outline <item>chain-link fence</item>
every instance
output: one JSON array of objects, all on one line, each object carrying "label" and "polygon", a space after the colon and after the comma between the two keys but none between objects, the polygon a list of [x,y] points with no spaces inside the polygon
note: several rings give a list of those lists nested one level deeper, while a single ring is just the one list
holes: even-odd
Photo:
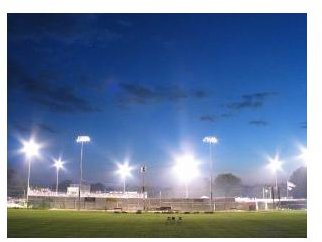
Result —
[{"label": "chain-link fence", "polygon": [[80,201],[77,197],[42,197],[31,196],[29,199],[29,204],[31,208],[47,209],[51,208],[62,209],[79,209],[92,210],[121,211],[127,211],[132,212],[142,210],[153,212],[205,212],[235,210],[255,211],[258,210],[283,209],[306,209],[306,199],[302,199],[282,201],[278,203],[274,203],[270,200],[262,201],[251,200],[251,201],[236,202],[235,198],[215,198],[212,205],[209,199],[161,199],[151,198],[147,199],[127,198],[113,198],[91,197],[81,197]]}]

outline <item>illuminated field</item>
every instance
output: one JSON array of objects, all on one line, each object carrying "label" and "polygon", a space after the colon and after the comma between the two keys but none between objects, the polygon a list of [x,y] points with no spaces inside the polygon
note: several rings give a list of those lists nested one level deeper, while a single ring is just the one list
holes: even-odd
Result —
[{"label": "illuminated field", "polygon": [[[219,212],[212,214],[117,214],[102,212],[80,211],[56,211],[40,210],[8,209],[8,237],[98,237],[185,237],[293,237],[307,237],[307,217],[306,212],[302,211],[290,212]],[[167,222],[168,217],[177,217],[182,216],[182,222]]]}]

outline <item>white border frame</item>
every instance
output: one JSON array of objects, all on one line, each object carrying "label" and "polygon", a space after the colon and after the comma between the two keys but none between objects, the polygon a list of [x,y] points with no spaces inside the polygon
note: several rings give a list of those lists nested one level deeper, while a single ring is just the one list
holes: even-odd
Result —
[{"label": "white border frame", "polygon": [[[320,180],[322,168],[321,150],[322,140],[322,112],[320,103],[322,104],[321,86],[322,54],[321,48],[322,38],[322,14],[320,1],[316,0],[201,0],[90,0],[67,0],[63,1],[45,0],[2,0],[0,3],[0,56],[0,73],[1,77],[0,96],[0,125],[1,129],[0,148],[0,159],[2,163],[0,171],[1,186],[6,188],[7,146],[7,48],[7,13],[307,13],[308,27],[308,43],[307,47],[308,65],[307,87],[308,96],[307,123],[307,141],[310,160],[308,168],[308,239],[317,242],[319,238],[322,217],[321,209],[322,205],[320,187],[322,184]],[[1,192],[1,218],[6,218],[7,214],[6,205],[6,192]],[[1,237],[6,238],[7,234],[6,220],[3,219],[1,225]],[[6,189],[1,189],[1,191],[6,191]]]}]

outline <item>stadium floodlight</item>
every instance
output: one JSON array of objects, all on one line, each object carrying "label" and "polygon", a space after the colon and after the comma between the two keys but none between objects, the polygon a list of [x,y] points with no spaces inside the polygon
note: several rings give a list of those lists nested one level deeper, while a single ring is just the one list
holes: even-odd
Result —
[{"label": "stadium floodlight", "polygon": [[61,158],[57,159],[54,159],[54,166],[56,169],[56,197],[58,194],[58,184],[59,170],[62,169],[63,169],[63,165],[64,163],[61,159]]},{"label": "stadium floodlight", "polygon": [[143,211],[147,210],[146,209],[145,202],[145,174],[147,171],[147,167],[146,165],[142,165],[140,169],[140,173],[142,174],[142,191],[143,207]]},{"label": "stadium floodlight", "polygon": [[118,163],[117,162],[118,170],[115,172],[120,175],[120,176],[123,181],[123,192],[125,196],[126,188],[126,178],[131,176],[131,172],[133,169],[133,167],[129,166],[128,162],[126,162],[122,164]]},{"label": "stadium floodlight", "polygon": [[209,158],[210,175],[210,206],[212,211],[214,210],[213,201],[213,190],[212,186],[213,180],[213,169],[212,152],[212,147],[213,145],[218,143],[220,141],[214,136],[207,136],[203,138],[203,142],[209,144],[210,160]]},{"label": "stadium floodlight", "polygon": [[198,168],[199,162],[195,160],[195,158],[190,154],[185,154],[175,158],[175,166],[174,164],[173,170],[180,181],[184,183],[185,185],[186,194],[186,198],[190,197],[189,196],[188,183],[189,185],[190,181],[197,177],[199,174],[199,170]]},{"label": "stadium floodlight", "polygon": [[84,143],[89,142],[90,142],[90,137],[88,136],[78,136],[76,140],[77,143],[81,143],[86,142]]},{"label": "stadium floodlight", "polygon": [[30,158],[39,156],[39,151],[41,146],[38,144],[32,139],[28,140],[30,141],[22,141],[23,145],[23,148],[21,150],[26,156],[28,159]]},{"label": "stadium floodlight", "polygon": [[32,137],[29,141],[22,141],[23,148],[22,146],[21,152],[24,153],[27,159],[28,163],[28,172],[27,189],[26,198],[27,206],[28,208],[28,204],[30,185],[30,179],[31,163],[31,159],[34,157],[39,157],[39,151],[41,147],[41,145],[36,142]]},{"label": "stadium floodlight", "polygon": [[142,165],[140,169],[140,173],[142,174],[142,193],[144,197],[145,191],[145,173],[147,172],[147,168],[146,165]]},{"label": "stadium floodlight", "polygon": [[269,164],[267,166],[275,175],[275,182],[276,192],[278,188],[277,182],[278,184],[277,179],[277,175],[278,171],[282,170],[282,166],[283,162],[279,160],[279,154],[276,154],[274,158],[268,157]]},{"label": "stadium floodlight", "polygon": [[78,193],[79,203],[79,210],[80,208],[80,202],[81,192],[81,188],[83,177],[82,162],[83,164],[83,144],[86,143],[90,142],[91,140],[89,136],[78,136],[76,140],[77,143],[81,143],[81,149],[80,166],[80,172],[79,187],[78,191],[79,195]]},{"label": "stadium floodlight", "polygon": [[214,144],[218,143],[218,139],[214,136],[207,136],[203,138],[203,142],[205,143]]}]

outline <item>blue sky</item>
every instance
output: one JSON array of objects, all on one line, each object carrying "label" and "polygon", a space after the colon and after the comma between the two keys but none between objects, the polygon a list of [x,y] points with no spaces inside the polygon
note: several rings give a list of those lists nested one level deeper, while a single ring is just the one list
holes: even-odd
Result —
[{"label": "blue sky", "polygon": [[[214,148],[214,173],[232,172],[242,178],[244,183],[272,180],[271,174],[263,168],[266,163],[266,155],[274,156],[277,151],[284,162],[283,177],[302,164],[295,157],[298,153],[298,144],[306,145],[306,14],[56,14],[8,14],[8,165],[26,171],[26,164],[22,155],[17,152],[21,145],[18,139],[28,139],[33,133],[37,140],[46,144],[42,151],[42,158],[34,162],[32,168],[32,178],[35,183],[54,183],[55,175],[51,159],[60,155],[68,162],[61,177],[77,181],[80,146],[74,142],[78,134],[90,135],[93,141],[85,147],[84,176],[88,182],[100,181],[109,184],[120,184],[114,173],[116,163],[127,159],[135,166],[144,163],[148,166],[150,183],[163,182],[167,185],[169,175],[168,171],[173,163],[173,154],[192,152],[201,163],[201,171],[207,172],[208,147],[201,142],[205,135],[216,135],[220,141]],[[139,179],[135,173],[132,183],[137,183]]]}]

